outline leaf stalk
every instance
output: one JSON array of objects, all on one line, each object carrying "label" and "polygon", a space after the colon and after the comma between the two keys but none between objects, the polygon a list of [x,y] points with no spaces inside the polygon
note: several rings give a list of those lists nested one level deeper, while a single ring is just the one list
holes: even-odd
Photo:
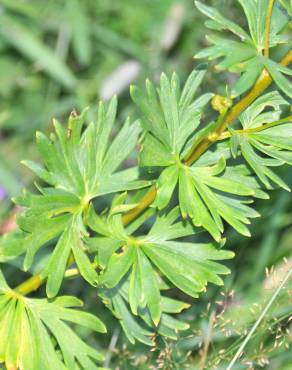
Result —
[{"label": "leaf stalk", "polygon": [[264,52],[264,56],[268,58],[269,57],[270,39],[270,33],[272,14],[274,2],[276,0],[269,0],[266,16],[265,29],[265,41]]}]

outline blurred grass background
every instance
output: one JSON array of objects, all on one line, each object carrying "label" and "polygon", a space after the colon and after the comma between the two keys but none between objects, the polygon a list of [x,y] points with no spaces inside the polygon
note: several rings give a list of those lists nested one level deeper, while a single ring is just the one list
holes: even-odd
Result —
[{"label": "blurred grass background", "polygon": [[[116,93],[119,98],[119,121],[129,114],[134,118],[136,114],[128,92],[130,83],[142,84],[146,77],[157,81],[161,72],[171,72],[175,69],[183,81],[198,62],[191,57],[205,44],[204,20],[195,8],[192,0],[121,0],[0,0],[0,234],[14,228],[15,209],[10,199],[35,180],[19,163],[24,158],[36,159],[35,130],[50,132],[53,116],[63,122],[73,108],[79,111],[86,106],[90,107],[89,119],[94,117],[99,99],[107,100]],[[143,345],[130,346],[121,332],[117,323],[96,299],[94,290],[85,290],[81,280],[79,286],[68,284],[67,292],[81,296],[87,301],[87,308],[95,312],[100,311],[110,329],[107,337],[91,339],[96,345],[103,348],[107,355],[107,366],[118,369],[175,369],[226,368],[225,358],[230,358],[247,331],[257,318],[263,306],[285,270],[292,267],[291,247],[292,243],[292,201],[291,194],[276,190],[271,193],[271,201],[259,202],[256,207],[264,217],[252,224],[252,239],[244,238],[230,231],[228,247],[236,251],[237,256],[230,264],[233,273],[227,278],[224,292],[212,287],[182,316],[191,323],[191,329],[177,344],[170,341],[158,341],[157,347],[151,352]],[[289,348],[292,338],[287,321],[292,313],[291,292],[288,287],[281,295],[249,344],[242,364],[236,365],[236,369],[262,369],[292,370],[292,354]],[[211,65],[203,86],[204,90],[224,94],[227,81],[232,83],[234,76],[216,72]],[[218,8],[240,24],[244,24],[244,19],[235,0],[211,0],[205,2]],[[292,176],[287,167],[282,170],[283,179],[292,187]]]}]

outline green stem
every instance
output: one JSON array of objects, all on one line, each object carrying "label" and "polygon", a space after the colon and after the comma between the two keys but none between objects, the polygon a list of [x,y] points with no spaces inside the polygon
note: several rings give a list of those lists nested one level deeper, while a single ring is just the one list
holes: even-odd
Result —
[{"label": "green stem", "polygon": [[284,123],[291,122],[292,122],[292,115],[289,116],[284,118],[277,121],[266,124],[258,127],[244,130],[237,130],[239,131],[251,133],[258,132],[262,131],[267,129]]},{"label": "green stem", "polygon": [[[246,134],[251,133],[255,133],[260,132],[272,127],[288,122],[292,122],[292,116],[289,116],[274,122],[271,122],[267,124],[254,128],[246,129],[234,130],[234,134]],[[229,138],[233,135],[233,133],[227,132],[227,131],[218,136],[217,140],[223,140]]]},{"label": "green stem", "polygon": [[[37,290],[45,281],[46,279],[41,277],[40,275],[35,275],[25,281],[15,288],[14,290],[20,294],[25,295]],[[70,268],[65,271],[64,277],[68,278],[80,275],[80,273],[78,268]],[[95,262],[91,264],[94,268],[98,268]]]},{"label": "green stem", "polygon": [[39,275],[35,275],[30,278],[26,280],[15,288],[14,290],[20,294],[25,295],[26,295],[37,290],[43,283],[46,280]]},{"label": "green stem", "polygon": [[265,41],[264,52],[264,56],[268,58],[269,57],[270,39],[270,32],[272,15],[274,0],[269,0],[266,16],[265,29]]}]

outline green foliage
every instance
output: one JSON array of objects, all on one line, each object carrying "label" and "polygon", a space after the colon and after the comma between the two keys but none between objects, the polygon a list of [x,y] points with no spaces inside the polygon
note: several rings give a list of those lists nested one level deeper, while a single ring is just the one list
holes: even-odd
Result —
[{"label": "green foliage", "polygon": [[[38,132],[36,138],[42,164],[29,160],[22,162],[38,177],[35,193],[24,190],[22,195],[15,197],[15,203],[23,209],[17,220],[18,230],[0,239],[0,260],[9,271],[17,266],[31,273],[32,277],[14,289],[10,289],[0,271],[0,360],[10,370],[19,368],[24,370],[55,369],[98,369],[96,362],[103,361],[103,356],[80,339],[86,333],[106,331],[104,324],[92,314],[73,309],[83,304],[74,296],[57,296],[66,277],[82,276],[87,296],[95,299],[93,306],[104,304],[118,321],[130,343],[155,346],[161,337],[177,341],[190,327],[191,317],[176,317],[196,299],[212,285],[223,286],[223,277],[231,272],[223,262],[234,257],[234,252],[224,248],[226,224],[236,233],[251,237],[251,220],[261,216],[251,205],[254,201],[270,198],[266,191],[279,187],[289,191],[289,186],[272,168],[292,163],[292,116],[285,117],[288,103],[277,90],[262,94],[263,89],[256,89],[258,76],[268,84],[271,79],[290,99],[292,94],[287,77],[291,71],[264,53],[267,39],[272,52],[288,40],[282,32],[288,27],[288,15],[276,3],[273,9],[270,32],[267,36],[268,0],[239,0],[247,21],[247,27],[242,27],[224,17],[214,8],[196,1],[197,8],[211,19],[207,23],[208,27],[218,32],[229,31],[241,41],[210,35],[209,40],[213,46],[199,51],[196,58],[223,59],[217,68],[241,74],[230,97],[222,97],[211,92],[203,93],[201,84],[206,73],[205,64],[192,71],[182,87],[176,72],[169,77],[162,72],[158,89],[148,79],[144,90],[135,86],[130,87],[132,99],[142,113],[133,124],[128,117],[122,126],[117,127],[117,100],[114,96],[108,104],[99,103],[95,118],[85,110],[79,115],[73,110],[65,127],[54,119],[54,131],[48,136]],[[16,21],[16,17],[3,13],[0,37],[30,60],[37,60],[42,69],[67,90],[78,89],[78,82],[68,66],[53,52],[42,44],[39,38]],[[72,0],[66,2],[65,18],[69,24],[74,57],[82,68],[89,67],[94,51],[85,3]],[[10,4],[4,0],[5,7],[33,18],[34,9]],[[38,288],[46,280],[46,298],[28,298],[24,296]],[[235,102],[231,101],[256,84],[252,96]],[[64,321],[85,327],[86,331],[75,333]],[[139,150],[138,167],[128,158],[135,149]],[[126,43],[123,47],[138,55],[140,48]],[[70,293],[77,296],[79,287],[70,280]],[[119,36],[104,33],[119,45]],[[281,4],[289,10],[285,1]]]},{"label": "green foliage", "polygon": [[[54,123],[56,135],[52,134],[50,138],[37,132],[37,144],[44,163],[44,167],[30,161],[23,162],[51,187],[38,187],[41,194],[37,195],[26,192],[15,201],[28,209],[18,219],[18,223],[21,229],[26,232],[21,250],[26,250],[26,256],[24,262],[24,268],[29,269],[32,264],[36,252],[46,243],[57,237],[59,239],[48,263],[42,274],[47,280],[47,293],[49,297],[55,296],[59,290],[70,253],[72,253],[82,275],[92,286],[97,284],[98,276],[86,253],[86,246],[83,240],[87,233],[83,220],[83,214],[91,200],[102,195],[125,190],[137,189],[149,184],[144,181],[136,181],[138,173],[137,168],[118,170],[121,164],[136,145],[139,129],[137,124],[129,125],[128,121],[109,146],[109,140],[116,113],[116,99],[112,99],[107,110],[102,103],[99,108],[99,115],[96,123],[92,123],[82,132],[86,111],[79,116],[72,114],[69,119],[67,131],[56,120]],[[115,152],[119,152],[119,157],[115,156]]]},{"label": "green foliage", "polygon": [[[193,228],[185,222],[175,222],[179,216],[179,210],[175,207],[170,213],[158,215],[147,235],[131,236],[123,226],[121,216],[115,209],[117,205],[117,199],[115,205],[105,222],[91,210],[88,222],[90,227],[101,236],[90,239],[90,252],[97,252],[97,261],[100,266],[105,267],[105,271],[101,274],[100,283],[109,288],[114,288],[129,271],[129,287],[128,298],[132,312],[137,316],[138,308],[148,307],[153,323],[157,326],[160,321],[162,308],[159,287],[159,279],[154,267],[172,283],[185,293],[193,297],[198,297],[198,293],[204,290],[208,281],[222,286],[223,281],[219,278],[218,274],[227,274],[229,269],[213,261],[232,258],[234,253],[217,249],[214,244],[190,243],[174,241],[179,238],[194,234]],[[119,254],[114,252],[123,247]]]},{"label": "green foliage", "polygon": [[135,317],[129,301],[130,283],[129,279],[124,279],[112,289],[103,288],[99,290],[99,294],[102,299],[104,304],[109,308],[115,317],[119,320],[122,327],[128,340],[133,344],[138,341],[149,346],[155,346],[155,333],[165,337],[176,341],[179,337],[179,332],[184,331],[189,328],[189,324],[174,318],[169,314],[176,314],[189,307],[189,304],[181,301],[164,296],[159,297],[161,313],[160,322],[155,325],[151,316],[151,311],[147,307],[137,307]]},{"label": "green foliage", "polygon": [[20,255],[24,253],[25,251],[25,246],[23,242],[23,239],[24,235],[19,229],[16,233],[12,233],[4,234],[0,239],[0,262],[4,262],[15,259],[15,257]]},{"label": "green foliage", "polygon": [[[233,156],[236,157],[238,153],[238,148],[240,148],[242,155],[247,162],[267,189],[272,189],[269,179],[277,185],[289,191],[289,187],[268,167],[273,167],[282,165],[285,163],[292,165],[292,158],[291,154],[292,146],[292,127],[291,125],[292,119],[284,123],[280,126],[272,124],[278,122],[281,113],[280,106],[288,103],[276,92],[271,92],[260,97],[239,117],[242,127],[246,132],[241,133],[238,131],[231,130],[231,141],[230,143]],[[273,107],[272,111],[262,113],[266,107]],[[257,152],[262,153],[265,157],[259,156]]]},{"label": "green foliage", "polygon": [[[212,122],[209,126],[199,129],[201,109],[208,101],[212,95],[207,93],[195,101],[193,97],[204,74],[204,71],[193,71],[180,94],[179,89],[179,83],[175,73],[170,81],[162,74],[159,92],[159,102],[151,82],[146,82],[147,93],[144,97],[138,88],[132,88],[132,97],[139,106],[144,114],[142,122],[146,130],[140,162],[141,166],[154,167],[166,167],[161,173],[157,182],[157,196],[154,204],[161,210],[169,204],[178,183],[178,194],[180,210],[183,218],[189,217],[195,226],[205,228],[218,243],[224,230],[222,220],[226,221],[242,234],[249,236],[250,234],[245,224],[249,224],[249,219],[259,215],[245,204],[247,199],[233,196],[250,196],[261,197],[265,196],[256,182],[247,176],[245,168],[226,167],[225,153],[222,149],[222,157],[215,156],[207,159],[207,165],[202,156],[201,162],[188,166],[183,163],[183,158],[194,143],[199,143],[202,137],[212,132],[218,123]],[[220,156],[220,152],[216,153]]]},{"label": "green foliage", "polygon": [[67,296],[59,297],[54,300],[42,299],[32,299],[23,297],[10,289],[0,270],[0,321],[1,325],[0,334],[0,361],[5,363],[7,370],[19,368],[24,369],[72,369],[78,367],[84,369],[98,369],[94,362],[103,360],[103,355],[88,345],[80,338],[75,333],[65,322],[69,322],[84,326],[95,332],[105,333],[106,329],[103,323],[96,317],[90,314],[72,308],[82,306],[82,302],[78,298]]},{"label": "green foliage", "polygon": [[[254,83],[264,67],[266,68],[279,88],[291,98],[292,94],[291,85],[288,80],[284,75],[291,75],[291,70],[275,62],[271,59],[263,56],[263,52],[265,44],[265,24],[266,14],[268,7],[268,0],[238,0],[244,11],[247,20],[249,31],[249,35],[245,30],[235,23],[227,19],[216,9],[208,6],[198,1],[194,2],[199,10],[212,20],[206,22],[206,26],[213,30],[220,31],[225,30],[229,31],[241,39],[240,41],[215,35],[209,35],[207,38],[212,45],[196,54],[195,58],[207,58],[211,60],[219,58],[224,58],[216,67],[220,70],[227,70],[241,74],[232,91],[231,96],[236,97],[240,95],[250,88]],[[271,22],[271,31],[269,37],[271,48],[283,43],[288,43],[289,37],[280,33],[288,26],[288,16],[280,9],[276,3],[274,7]]]},{"label": "green foliage", "polygon": [[139,107],[143,113],[142,123],[146,133],[140,160],[141,166],[168,166],[175,163],[182,157],[189,148],[192,142],[194,133],[200,123],[201,111],[214,94],[205,94],[197,99],[193,98],[205,74],[205,70],[199,71],[195,70],[190,75],[181,92],[180,89],[180,84],[177,74],[173,74],[170,81],[165,74],[161,74],[160,84],[160,88],[157,93],[152,83],[148,79],[146,82],[146,92],[145,96],[140,88],[134,87],[131,88],[131,95],[134,101]]}]

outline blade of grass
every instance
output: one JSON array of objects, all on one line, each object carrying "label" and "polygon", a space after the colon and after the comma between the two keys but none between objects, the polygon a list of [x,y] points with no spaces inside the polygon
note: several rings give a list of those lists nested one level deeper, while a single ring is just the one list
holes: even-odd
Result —
[{"label": "blade of grass", "polygon": [[55,53],[33,34],[11,17],[5,15],[1,15],[0,35],[12,46],[29,59],[40,66],[43,70],[65,87],[71,90],[76,84],[76,80],[73,74],[66,64],[61,61]]},{"label": "blade of grass", "polygon": [[73,41],[73,46],[74,52],[78,61],[81,65],[86,66],[90,63],[92,53],[91,46],[90,34],[91,28],[90,29],[91,20],[86,13],[86,9],[80,1],[76,0],[70,0],[67,4],[68,25],[71,27]]},{"label": "blade of grass", "polygon": [[134,42],[126,38],[119,35],[113,31],[105,27],[96,24],[93,28],[93,34],[96,39],[101,43],[113,49],[117,48],[116,49],[142,62],[145,61],[145,52]]},{"label": "blade of grass", "polygon": [[263,319],[274,302],[282,289],[290,277],[292,273],[292,269],[290,269],[287,273],[285,277],[272,296],[264,309],[244,340],[228,366],[226,370],[231,370],[234,365],[242,353],[245,347],[249,341],[255,331]]}]

